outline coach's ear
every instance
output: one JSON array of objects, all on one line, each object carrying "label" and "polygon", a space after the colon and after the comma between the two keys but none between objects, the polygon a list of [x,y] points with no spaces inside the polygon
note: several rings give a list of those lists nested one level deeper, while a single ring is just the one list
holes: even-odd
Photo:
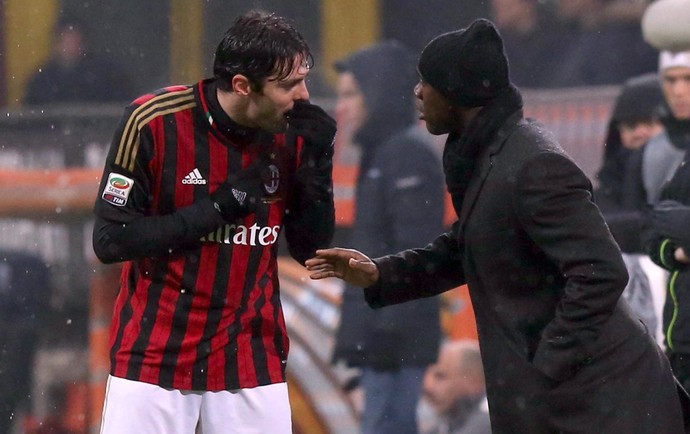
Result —
[{"label": "coach's ear", "polygon": [[241,74],[236,74],[232,79],[231,83],[233,92],[243,96],[247,96],[251,91],[251,83],[249,79],[245,76]]}]

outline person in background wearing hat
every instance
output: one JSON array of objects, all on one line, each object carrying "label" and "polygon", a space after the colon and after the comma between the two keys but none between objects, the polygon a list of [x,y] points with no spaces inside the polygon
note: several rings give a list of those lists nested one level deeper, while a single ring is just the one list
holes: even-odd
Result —
[{"label": "person in background wearing hat", "polygon": [[[338,76],[336,112],[339,131],[353,133],[353,139],[361,151],[356,197],[356,214],[349,242],[368,254],[378,256],[413,247],[443,233],[444,191],[442,167],[431,137],[417,123],[412,89],[417,79],[415,67],[416,59],[412,52],[398,42],[390,40],[362,49],[335,64]],[[419,303],[396,306],[386,310],[375,311],[369,308],[361,292],[349,289],[343,293],[340,325],[337,333],[333,359],[361,369],[361,384],[364,396],[361,432],[365,434],[416,434],[415,411],[426,367],[435,361],[440,341],[440,306],[438,298],[429,298]]]},{"label": "person in background wearing hat", "polygon": [[[604,145],[603,163],[597,175],[598,185],[595,191],[596,203],[604,214],[616,213],[637,205],[635,199],[625,197],[633,157],[650,139],[663,131],[663,126],[659,120],[660,110],[664,100],[659,79],[655,72],[631,78],[624,83],[614,103]],[[634,242],[626,251],[640,251],[639,242]],[[620,244],[623,240],[619,239],[613,231],[614,236]]]},{"label": "person in background wearing hat", "polygon": [[647,200],[654,206],[649,223],[646,248],[655,263],[669,270],[668,290],[663,315],[663,325],[667,353],[676,377],[686,389],[690,388],[690,195],[690,100],[690,51],[678,52],[662,51],[660,55],[659,70],[663,91],[668,111],[661,119],[665,127],[665,133],[655,137],[645,147],[643,161],[643,179],[647,188]]},{"label": "person in background wearing hat", "polygon": [[619,245],[630,277],[623,296],[634,312],[654,334],[657,342],[661,342],[662,336],[659,311],[664,302],[665,285],[664,272],[651,262],[643,250],[641,234],[645,219],[647,205],[644,199],[644,191],[637,179],[641,178],[640,157],[644,144],[664,130],[659,118],[659,110],[664,101],[659,78],[655,72],[631,78],[625,82],[614,103],[604,146],[603,164],[597,175],[599,183],[594,193],[595,202],[601,210],[613,236]]},{"label": "person in background wearing hat", "polygon": [[476,20],[468,28],[436,36],[422,51],[418,66],[420,81],[415,88],[420,114],[431,134],[449,134],[442,154],[446,181],[458,219],[450,230],[423,247],[372,259],[356,250],[335,248],[320,250],[305,263],[313,280],[336,276],[363,289],[369,305],[376,308],[435,295],[467,282],[476,316],[493,434],[614,433],[676,434],[684,431],[681,398],[688,399],[683,390],[677,388],[667,359],[644,325],[634,318],[626,302],[620,299],[628,277],[619,249],[592,197],[590,181],[541,124],[523,118],[521,92],[511,84],[501,37],[489,20]]}]

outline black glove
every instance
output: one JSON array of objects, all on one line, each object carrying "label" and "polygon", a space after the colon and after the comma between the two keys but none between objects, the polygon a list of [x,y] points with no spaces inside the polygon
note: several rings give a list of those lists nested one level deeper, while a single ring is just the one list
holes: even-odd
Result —
[{"label": "black glove", "polygon": [[651,225],[654,232],[665,238],[669,238],[681,245],[690,246],[690,207],[679,202],[671,200],[663,200],[657,204],[652,212]]},{"label": "black glove", "polygon": [[266,175],[268,169],[264,161],[258,160],[246,169],[230,175],[227,181],[220,185],[217,190],[210,195],[216,209],[226,221],[231,222],[235,220],[246,216],[252,213],[256,210],[257,205],[266,192],[264,184]]},{"label": "black glove", "polygon": [[300,100],[295,102],[292,110],[287,113],[289,128],[298,135],[303,137],[305,141],[305,150],[314,157],[325,157],[329,158],[333,156],[333,147],[335,134],[337,129],[335,120],[331,117],[320,107],[304,100]]}]

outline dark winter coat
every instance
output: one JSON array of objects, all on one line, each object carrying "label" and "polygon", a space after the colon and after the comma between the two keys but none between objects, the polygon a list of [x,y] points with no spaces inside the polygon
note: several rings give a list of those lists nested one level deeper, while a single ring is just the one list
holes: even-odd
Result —
[{"label": "dark winter coat", "polygon": [[583,173],[542,128],[522,119],[520,110],[507,119],[491,143],[480,151],[454,226],[428,246],[376,259],[381,278],[376,286],[364,290],[369,304],[378,307],[435,295],[466,281],[475,311],[484,367],[493,434],[617,433],[674,434],[683,432],[681,408],[669,364],[647,329],[631,315],[628,305],[619,300],[628,278],[620,252],[591,197],[591,184]]}]

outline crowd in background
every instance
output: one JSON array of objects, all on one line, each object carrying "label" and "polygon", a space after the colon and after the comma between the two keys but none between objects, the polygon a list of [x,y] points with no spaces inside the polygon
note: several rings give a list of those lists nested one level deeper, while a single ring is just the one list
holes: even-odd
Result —
[{"label": "crowd in background", "polygon": [[[422,6],[415,2],[383,2],[382,11],[383,24],[381,39],[396,39],[417,53],[431,37],[442,31],[451,31],[479,17],[488,18],[495,22],[505,41],[505,47],[511,68],[511,79],[522,88],[560,88],[605,85],[619,85],[628,78],[656,70],[656,51],[641,38],[640,19],[648,2],[640,0],[489,0],[481,2],[467,1],[454,2],[452,7],[438,0]],[[24,104],[63,103],[67,101],[126,101],[148,90],[147,75],[139,74],[132,64],[122,63],[112,47],[98,47],[92,40],[99,32],[75,11],[67,11],[55,27],[53,54],[45,65],[40,66],[30,80],[24,94]],[[311,80],[315,96],[334,96],[336,86],[327,84],[324,76],[331,65],[317,64]],[[422,13],[427,19],[419,20]]]}]

